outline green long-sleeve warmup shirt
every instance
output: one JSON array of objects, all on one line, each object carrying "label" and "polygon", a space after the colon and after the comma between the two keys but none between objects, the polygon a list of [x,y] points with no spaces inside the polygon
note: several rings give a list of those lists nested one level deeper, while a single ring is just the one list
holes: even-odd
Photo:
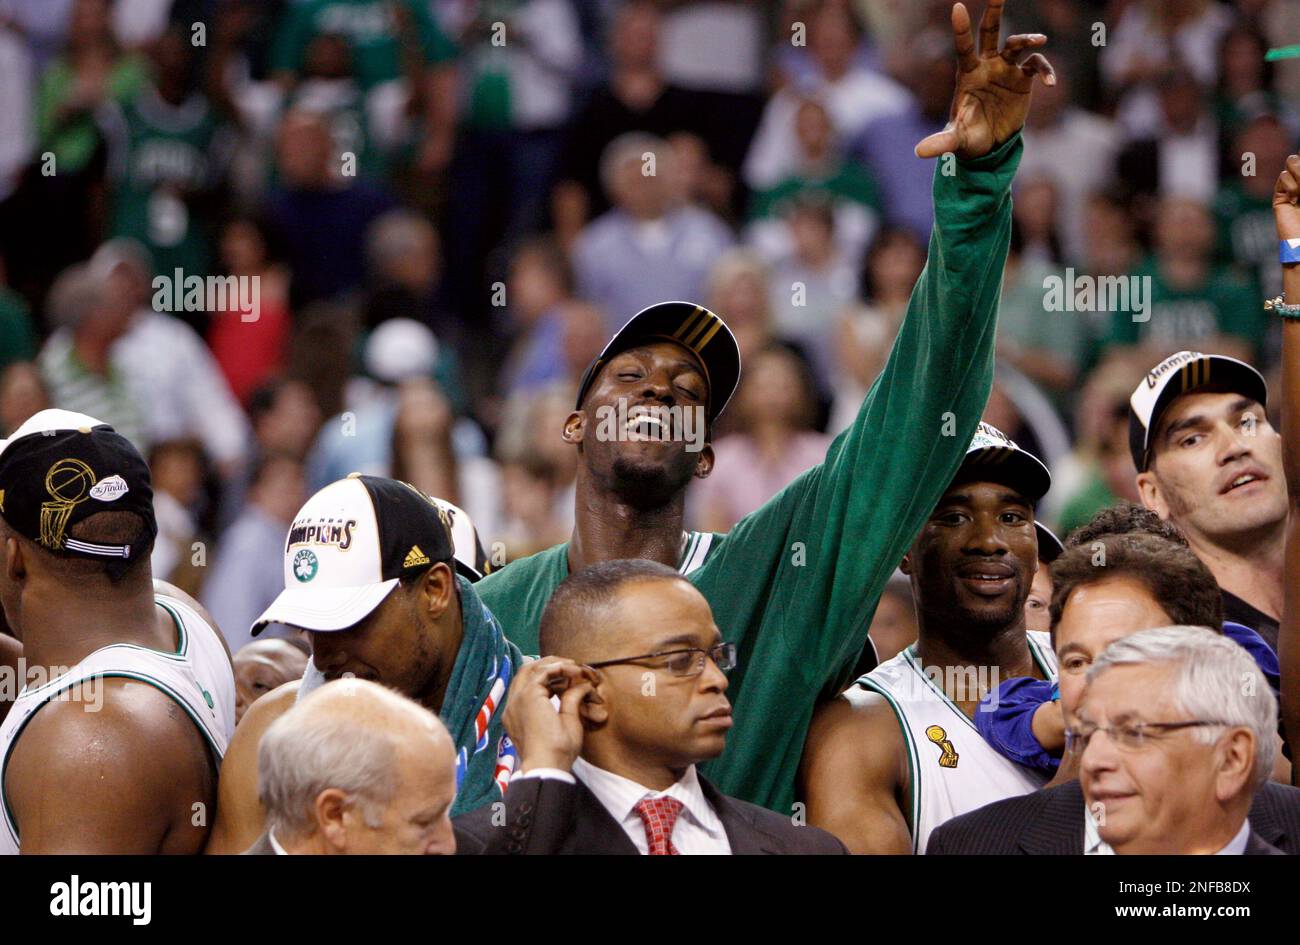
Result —
[{"label": "green long-sleeve warmup shirt", "polygon": [[[817,701],[841,689],[866,642],[868,624],[883,587],[957,471],[990,394],[993,375],[996,314],[1011,225],[1010,185],[1023,149],[1019,133],[987,156],[967,162],[938,163],[933,184],[935,219],[926,262],[887,364],[867,395],[853,424],[833,441],[822,464],[806,472],[725,535],[691,535],[683,570],[706,598],[725,640],[738,644],[739,664],[731,673],[728,692],[736,719],[723,754],[702,769],[722,792],[787,813],[795,801],[795,779],[808,727]],[[510,563],[476,586],[508,636],[526,653],[537,653],[539,620],[548,598],[568,574],[567,543]]]}]

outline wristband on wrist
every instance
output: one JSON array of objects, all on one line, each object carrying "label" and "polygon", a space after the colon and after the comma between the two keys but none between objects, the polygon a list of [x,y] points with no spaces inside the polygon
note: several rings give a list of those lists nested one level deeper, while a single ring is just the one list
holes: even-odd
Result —
[{"label": "wristband on wrist", "polygon": [[1279,244],[1279,262],[1284,265],[1300,263],[1300,238],[1281,240]]},{"label": "wristband on wrist", "polygon": [[1266,311],[1270,311],[1286,319],[1300,319],[1300,304],[1290,304],[1286,302],[1284,296],[1280,295],[1272,299],[1265,300],[1264,307]]}]

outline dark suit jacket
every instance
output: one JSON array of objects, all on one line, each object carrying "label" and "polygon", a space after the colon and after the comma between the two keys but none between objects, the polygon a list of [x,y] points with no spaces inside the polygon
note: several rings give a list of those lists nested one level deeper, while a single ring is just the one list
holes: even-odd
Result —
[{"label": "dark suit jacket", "polygon": [[[522,778],[511,783],[504,798],[504,821],[500,809],[491,804],[454,819],[458,855],[534,854],[637,854],[637,848],[592,792],[579,782],[575,786],[556,779]],[[816,827],[794,825],[789,818],[724,795],[701,777],[702,791],[720,818],[733,854],[847,854],[841,841]]]},{"label": "dark suit jacket", "polygon": [[265,832],[246,850],[240,855],[277,855],[270,842],[269,833]]},{"label": "dark suit jacket", "polygon": [[[927,847],[927,855],[978,854],[1083,855],[1085,803],[1080,782],[1076,780],[1055,787],[993,803],[948,821],[931,833]],[[1269,782],[1256,792],[1249,816],[1252,833],[1246,854],[1300,853],[1300,788]]]}]

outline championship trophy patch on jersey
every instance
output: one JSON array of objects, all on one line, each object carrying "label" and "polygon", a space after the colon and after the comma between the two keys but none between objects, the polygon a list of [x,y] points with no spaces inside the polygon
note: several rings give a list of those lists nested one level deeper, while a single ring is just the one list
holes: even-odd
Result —
[{"label": "championship trophy patch on jersey", "polygon": [[931,725],[926,730],[926,737],[940,748],[941,754],[938,763],[940,767],[954,768],[958,766],[959,756],[955,749],[944,728],[938,725]]}]

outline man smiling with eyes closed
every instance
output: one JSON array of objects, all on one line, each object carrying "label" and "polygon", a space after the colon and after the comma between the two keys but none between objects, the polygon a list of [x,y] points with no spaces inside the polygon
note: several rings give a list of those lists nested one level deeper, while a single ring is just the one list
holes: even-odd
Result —
[{"label": "man smiling with eyes closed", "polygon": [[[664,302],[639,312],[618,332],[586,372],[561,436],[578,450],[575,525],[570,541],[506,565],[476,586],[506,633],[525,653],[537,653],[540,618],[548,598],[566,577],[593,563],[626,558],[651,559],[683,573],[708,601],[725,641],[736,644],[744,656],[731,682],[736,727],[725,751],[703,772],[728,794],[790,814],[799,754],[818,697],[839,692],[868,643],[867,630],[883,586],[957,469],[991,389],[998,287],[1010,234],[1010,184],[1023,149],[1020,134],[1036,75],[1049,85],[1056,77],[1038,49],[1048,41],[1042,34],[1012,35],[998,48],[1003,0],[990,0],[977,31],[964,4],[953,5],[952,24],[959,68],[950,124],[915,147],[920,158],[946,156],[934,176],[935,217],[926,269],[918,280],[890,358],[849,428],[832,443],[822,464],[807,471],[725,535],[685,531],[685,496],[692,479],[709,476],[714,460],[708,434],[736,387],[740,372],[739,345],[719,315],[688,302]],[[704,421],[699,444],[675,434],[684,410]],[[630,420],[613,436],[602,435],[602,421],[611,411]],[[650,408],[656,419],[634,419],[633,408]],[[662,435],[664,413],[670,418],[669,436]]]},{"label": "man smiling with eyes closed", "polygon": [[1267,391],[1263,377],[1249,364],[1224,356],[1185,351],[1169,356],[1147,374],[1130,398],[1130,443],[1142,503],[1178,528],[1196,555],[1206,564],[1222,590],[1226,619],[1255,629],[1276,652],[1283,591],[1284,542],[1288,508],[1287,487],[1282,467],[1280,434],[1270,424],[1265,411]]}]

